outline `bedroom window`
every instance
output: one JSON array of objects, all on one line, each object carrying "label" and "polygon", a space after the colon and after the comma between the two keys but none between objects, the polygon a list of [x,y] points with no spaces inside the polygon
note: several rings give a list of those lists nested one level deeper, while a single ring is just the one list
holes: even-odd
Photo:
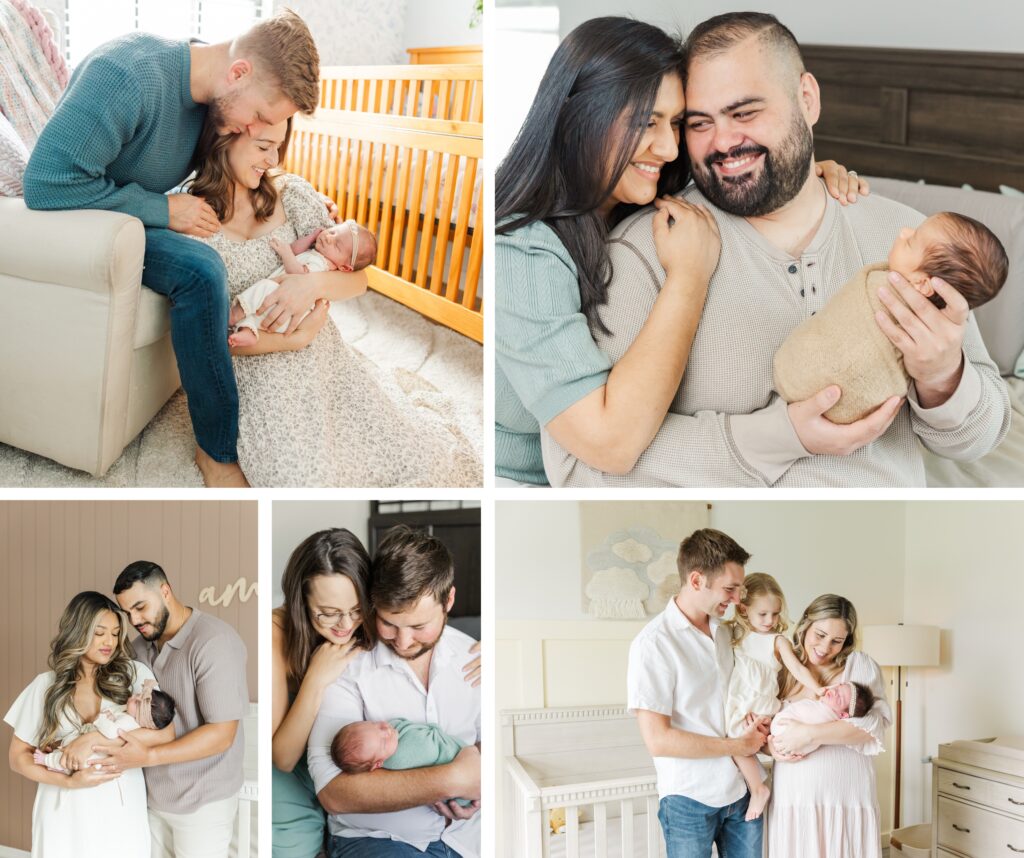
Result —
[{"label": "bedroom window", "polygon": [[496,153],[494,163],[498,163],[507,153],[525,118],[547,65],[559,43],[560,12],[558,7],[545,0],[497,0],[494,12],[498,37],[488,51],[493,51],[497,58],[494,65],[501,69],[515,69],[515,74],[500,75],[496,86],[498,96],[493,100],[504,107],[488,120],[494,124],[488,130],[490,152]]},{"label": "bedroom window", "polygon": [[64,38],[65,56],[72,69],[97,46],[119,35],[135,31],[144,31],[175,39],[197,38],[210,43],[232,38],[260,18],[267,17],[272,11],[272,0],[104,0],[102,14],[97,14],[97,0],[64,0]]}]

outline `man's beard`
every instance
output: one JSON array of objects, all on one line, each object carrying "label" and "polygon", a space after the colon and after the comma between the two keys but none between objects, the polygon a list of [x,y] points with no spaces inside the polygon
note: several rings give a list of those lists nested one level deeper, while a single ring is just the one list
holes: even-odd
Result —
[{"label": "man's beard", "polygon": [[[709,154],[701,165],[695,163],[692,170],[694,182],[708,201],[724,211],[740,217],[758,217],[777,211],[792,200],[800,191],[807,179],[813,154],[813,136],[799,111],[795,111],[789,134],[773,151],[756,144],[747,144],[736,147],[727,153],[715,152]],[[721,176],[713,168],[714,161],[727,160],[763,153],[763,163],[759,173],[755,170],[735,177]]]},{"label": "man's beard", "polygon": [[448,615],[445,611],[443,625],[436,638],[428,644],[421,644],[420,649],[412,654],[404,654],[397,651],[393,640],[384,640],[384,642],[398,657],[408,661],[416,660],[431,651],[439,641],[442,635],[447,622]]},{"label": "man's beard", "polygon": [[225,95],[218,97],[208,104],[206,121],[215,127],[220,136],[236,133],[227,129],[233,125],[227,118],[227,112],[237,99],[235,93],[231,92]]},{"label": "man's beard", "polygon": [[136,627],[140,634],[145,640],[150,641],[159,639],[164,634],[169,617],[169,611],[166,606],[162,606],[161,611],[154,623],[149,624],[153,628],[153,632],[149,634],[144,633]]}]

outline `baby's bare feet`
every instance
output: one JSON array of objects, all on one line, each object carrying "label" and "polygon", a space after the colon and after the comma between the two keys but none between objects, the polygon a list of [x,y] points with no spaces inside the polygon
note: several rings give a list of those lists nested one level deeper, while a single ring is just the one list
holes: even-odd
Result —
[{"label": "baby's bare feet", "polygon": [[243,327],[228,336],[228,342],[230,347],[246,347],[254,345],[258,342],[258,334],[249,327]]},{"label": "baby's bare feet", "polygon": [[745,817],[745,821],[751,821],[759,818],[762,814],[770,797],[770,790],[762,783],[758,789],[752,790]]}]

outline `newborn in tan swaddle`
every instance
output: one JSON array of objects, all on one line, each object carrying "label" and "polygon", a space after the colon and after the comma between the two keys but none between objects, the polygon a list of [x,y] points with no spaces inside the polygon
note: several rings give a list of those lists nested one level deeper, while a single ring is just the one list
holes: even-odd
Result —
[{"label": "newborn in tan swaddle", "polygon": [[[774,357],[774,387],[786,402],[804,401],[833,383],[842,390],[841,399],[824,415],[834,423],[849,424],[867,415],[893,395],[905,396],[909,382],[900,352],[876,323],[875,311],[887,312],[877,295],[879,287],[888,285],[887,272],[896,271],[940,308],[946,306],[930,283],[931,276],[942,278],[965,298],[972,309],[993,298],[1005,282],[1008,266],[1006,253],[998,239],[981,223],[958,213],[942,212],[926,219],[917,229],[903,228],[885,262],[866,266],[851,280],[844,285],[820,312],[798,325],[782,345]],[[890,286],[888,291],[899,299],[897,291]]]}]

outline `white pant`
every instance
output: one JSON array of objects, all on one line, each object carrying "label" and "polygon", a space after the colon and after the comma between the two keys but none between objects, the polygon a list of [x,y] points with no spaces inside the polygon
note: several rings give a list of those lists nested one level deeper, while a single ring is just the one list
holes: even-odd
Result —
[{"label": "white pant", "polygon": [[208,803],[192,813],[178,814],[149,809],[149,819],[151,836],[152,858],[227,858],[237,816],[238,798],[236,794],[226,799]]}]

